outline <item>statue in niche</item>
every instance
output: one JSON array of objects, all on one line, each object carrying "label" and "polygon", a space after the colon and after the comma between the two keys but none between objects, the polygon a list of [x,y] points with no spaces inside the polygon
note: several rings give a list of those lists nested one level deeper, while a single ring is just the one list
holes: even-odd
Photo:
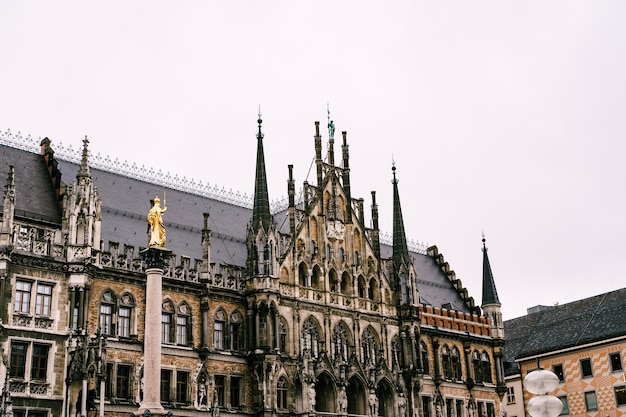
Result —
[{"label": "statue in niche", "polygon": [[201,406],[206,406],[207,404],[206,391],[206,386],[203,380],[198,386],[198,405]]},{"label": "statue in niche", "polygon": [[165,205],[165,195],[164,197],[164,205],[161,209],[160,200],[157,196],[153,201],[153,205],[149,212],[147,217],[150,230],[149,246],[165,247],[166,237],[164,223],[162,217],[163,213],[167,212],[167,208]]},{"label": "statue in niche", "polygon": [[309,402],[311,412],[315,411],[316,399],[315,384],[311,383],[308,389],[307,394]]},{"label": "statue in niche", "polygon": [[398,401],[399,416],[404,417],[406,416],[406,400],[402,392],[400,392],[399,394]]},{"label": "statue in niche", "polygon": [[374,417],[378,415],[378,399],[376,395],[374,390],[371,390],[368,399],[368,403],[370,411],[370,416]]},{"label": "statue in niche", "polygon": [[347,411],[347,407],[348,403],[347,398],[345,387],[341,387],[339,394],[339,400],[338,406],[339,404],[339,410],[341,413],[345,413]]}]

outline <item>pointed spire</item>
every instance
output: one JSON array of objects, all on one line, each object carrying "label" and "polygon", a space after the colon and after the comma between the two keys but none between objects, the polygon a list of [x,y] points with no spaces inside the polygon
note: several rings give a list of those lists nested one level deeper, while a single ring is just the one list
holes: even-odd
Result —
[{"label": "pointed spire", "polygon": [[483,245],[482,252],[483,250],[483,279],[482,302],[482,306],[489,305],[496,305],[501,306],[498,296],[487,252],[486,244],[485,243],[486,241],[483,233],[482,241]]},{"label": "pointed spire", "polygon": [[396,172],[395,161],[392,165],[393,178],[392,182],[393,186],[393,253],[394,265],[399,269],[401,265],[410,263],[408,247],[403,221],[397,182],[395,170]]},{"label": "pointed spire", "polygon": [[83,149],[81,162],[79,170],[77,174],[77,177],[90,177],[90,171],[88,161],[88,147],[89,141],[85,135],[85,139],[83,141]]},{"label": "pointed spire", "polygon": [[263,141],[264,136],[261,129],[262,121],[259,107],[258,121],[257,146],[256,175],[255,180],[255,187],[252,218],[252,226],[254,230],[258,230],[261,226],[267,231],[271,223],[271,218],[269,198],[266,175],[266,169],[264,160]]}]

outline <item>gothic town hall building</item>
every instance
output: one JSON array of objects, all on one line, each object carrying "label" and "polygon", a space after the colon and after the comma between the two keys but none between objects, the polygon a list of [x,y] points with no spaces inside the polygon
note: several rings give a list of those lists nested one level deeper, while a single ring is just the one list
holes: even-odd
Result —
[{"label": "gothic town hall building", "polygon": [[[170,256],[163,270],[160,310],[160,403],[172,416],[278,416],[493,417],[501,413],[501,397],[506,391],[502,363],[504,336],[500,305],[483,240],[483,282],[481,306],[477,305],[436,246],[420,248],[406,240],[395,166],[390,174],[393,190],[393,213],[379,213],[375,191],[365,200],[351,194],[351,182],[358,174],[349,169],[349,147],[345,131],[335,143],[334,128],[330,130],[324,148],[318,121],[314,126],[315,183],[297,185],[290,165],[287,171],[287,199],[282,206],[269,203],[262,128],[259,117],[255,171],[250,168],[250,183],[254,182],[254,196],[249,203],[221,190],[91,155],[85,138],[79,151],[55,146],[48,138],[38,141],[8,132],[0,133],[0,183],[3,187],[0,233],[0,327],[2,406],[17,417],[88,416],[127,416],[138,413],[147,382],[144,378],[146,327],[146,263],[141,254],[148,244],[147,217],[151,200],[166,193],[167,212],[163,217]],[[378,228],[379,216],[393,216],[393,235],[387,238]]]}]

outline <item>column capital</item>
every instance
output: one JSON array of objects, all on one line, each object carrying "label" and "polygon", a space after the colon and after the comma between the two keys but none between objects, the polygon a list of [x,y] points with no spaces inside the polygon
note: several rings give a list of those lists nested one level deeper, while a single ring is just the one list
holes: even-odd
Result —
[{"label": "column capital", "polygon": [[146,263],[148,269],[155,268],[164,269],[167,264],[167,262],[172,253],[172,251],[163,247],[151,246],[141,251],[140,254],[142,258]]}]

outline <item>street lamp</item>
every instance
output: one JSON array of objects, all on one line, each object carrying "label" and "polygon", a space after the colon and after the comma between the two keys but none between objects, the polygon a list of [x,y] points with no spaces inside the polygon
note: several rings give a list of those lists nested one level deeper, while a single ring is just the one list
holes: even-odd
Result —
[{"label": "street lamp", "polygon": [[555,396],[547,395],[558,386],[559,380],[555,373],[543,369],[539,369],[529,372],[524,379],[524,385],[527,390],[536,395],[529,400],[527,408],[531,416],[536,417],[555,417],[561,414],[563,405],[560,399]]}]

